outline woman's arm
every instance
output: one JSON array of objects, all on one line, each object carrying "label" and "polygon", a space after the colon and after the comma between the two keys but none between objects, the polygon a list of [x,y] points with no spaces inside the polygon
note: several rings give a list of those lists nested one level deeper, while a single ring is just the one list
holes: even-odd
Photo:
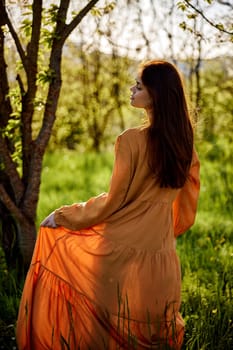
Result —
[{"label": "woman's arm", "polygon": [[78,230],[90,227],[96,224],[103,222],[105,219],[124,206],[124,202],[130,185],[132,171],[131,170],[131,151],[127,135],[122,134],[117,139],[115,146],[115,159],[112,176],[108,193],[103,193],[98,196],[90,198],[87,202],[81,203],[76,203],[68,206],[64,206],[56,210],[54,217],[56,225],[60,225],[72,230]]}]

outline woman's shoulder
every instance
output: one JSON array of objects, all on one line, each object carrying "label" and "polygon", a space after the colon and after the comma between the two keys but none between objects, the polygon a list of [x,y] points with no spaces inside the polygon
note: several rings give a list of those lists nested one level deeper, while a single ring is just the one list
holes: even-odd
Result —
[{"label": "woman's shoulder", "polygon": [[124,138],[127,139],[139,139],[137,138],[145,137],[146,129],[146,128],[142,126],[138,126],[140,127],[129,128],[123,131],[119,136]]},{"label": "woman's shoulder", "polygon": [[133,128],[129,128],[124,131],[119,135],[118,140],[125,149],[127,148],[135,158],[138,158],[140,154],[144,154],[146,150],[146,143],[147,145],[146,138],[146,128],[144,127],[135,127]]}]

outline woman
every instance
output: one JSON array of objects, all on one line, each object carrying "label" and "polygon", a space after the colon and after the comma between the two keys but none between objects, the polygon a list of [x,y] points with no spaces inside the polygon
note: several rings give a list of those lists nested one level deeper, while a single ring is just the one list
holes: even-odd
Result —
[{"label": "woman", "polygon": [[181,288],[180,264],[175,250],[175,237],[186,231],[194,222],[199,192],[199,162],[193,147],[193,133],[181,80],[176,68],[167,61],[150,61],[140,67],[136,83],[131,89],[131,106],[145,109],[148,117],[148,125],[140,128],[128,129],[119,136],[116,142],[115,161],[109,191],[82,203],[60,207],[42,222],[22,296],[17,325],[17,338],[19,350],[28,349],[36,350],[51,349],[91,349],[95,350],[112,349],[180,349],[183,341],[184,323],[179,313]]}]

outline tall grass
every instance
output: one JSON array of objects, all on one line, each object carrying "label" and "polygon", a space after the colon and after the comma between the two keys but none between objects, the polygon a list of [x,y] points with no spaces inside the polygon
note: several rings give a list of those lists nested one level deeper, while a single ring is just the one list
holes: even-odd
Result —
[{"label": "tall grass", "polygon": [[5,260],[4,253],[0,246],[0,349],[12,350],[16,349],[15,338],[15,321],[17,316],[17,312],[20,298],[20,290],[16,284],[16,279],[14,274],[9,272],[7,268]]},{"label": "tall grass", "polygon": [[182,313],[186,323],[185,345],[184,349],[212,349],[227,350],[233,348],[233,236],[233,222],[232,218],[233,202],[233,194],[232,190],[233,176],[233,166],[229,163],[223,165],[219,162],[209,161],[203,161],[201,168],[201,190],[199,204],[199,208],[195,224],[191,230],[178,239],[178,250],[181,260],[183,285],[182,292],[183,301],[182,306]]},{"label": "tall grass", "polygon": [[[177,249],[180,257],[182,269],[182,307],[181,311],[186,323],[185,339],[183,349],[196,350],[229,350],[233,348],[233,230],[232,212],[233,208],[233,192],[231,188],[233,181],[233,166],[229,163],[223,168],[218,161],[202,161],[201,178],[202,182],[198,213],[195,225],[186,233],[177,239]],[[38,210],[37,224],[54,209],[64,204],[69,204],[86,200],[91,196],[107,191],[112,169],[113,157],[108,154],[79,154],[75,152],[62,151],[52,154],[47,154],[44,163]],[[12,325],[16,317],[19,298],[12,279],[10,290],[13,292],[7,295],[0,283],[0,311],[2,316],[4,308],[4,318],[8,312],[9,317],[6,323]],[[1,283],[3,276],[4,267],[1,263]]]}]

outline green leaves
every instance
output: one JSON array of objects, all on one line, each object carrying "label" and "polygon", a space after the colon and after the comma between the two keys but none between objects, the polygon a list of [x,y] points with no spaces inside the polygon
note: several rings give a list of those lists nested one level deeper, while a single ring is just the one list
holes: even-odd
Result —
[{"label": "green leaves", "polygon": [[32,37],[31,36],[31,20],[27,18],[23,20],[22,23],[21,27],[21,31],[23,31],[24,35],[28,38]]},{"label": "green leaves", "polygon": [[105,6],[104,9],[104,14],[108,14],[109,13],[114,9],[116,5],[116,1],[112,1],[112,2]]},{"label": "green leaves", "polygon": [[38,74],[38,81],[44,84],[46,84],[52,82],[52,81],[55,77],[55,72],[51,69],[47,69],[45,70],[41,70]]},{"label": "green leaves", "polygon": [[92,15],[96,17],[100,17],[105,14],[109,14],[115,7],[116,5],[116,1],[113,1],[111,2],[105,6],[101,8],[102,7],[98,7],[94,6],[91,10],[92,11],[90,11]]},{"label": "green leaves", "polygon": [[180,23],[179,26],[181,29],[186,30],[187,29],[187,25],[185,21],[184,21]]},{"label": "green leaves", "polygon": [[31,37],[32,27],[32,6],[28,5],[30,6],[26,6],[26,11],[22,13],[22,17],[24,18],[21,23],[20,29],[23,33],[27,39]]},{"label": "green leaves", "polygon": [[195,19],[197,17],[197,13],[189,13],[186,15],[188,19]]},{"label": "green leaves", "polygon": [[21,121],[19,117],[19,112],[14,112],[16,113],[12,113],[11,117],[8,121],[8,123],[5,128],[1,129],[1,131],[0,131],[4,138],[6,138],[11,145],[11,157],[13,161],[14,162],[18,165],[19,169],[18,169],[20,173],[20,169],[22,162],[21,157],[22,159],[22,153],[21,132]]},{"label": "green leaves", "polygon": [[102,14],[100,9],[97,7],[93,7],[90,12],[93,16],[97,17],[101,17]]},{"label": "green leaves", "polygon": [[177,4],[178,9],[180,9],[182,11],[186,11],[187,9],[187,4],[183,1],[179,1]]},{"label": "green leaves", "polygon": [[[207,6],[203,7],[197,2],[186,0],[178,1],[177,5],[178,9],[185,13],[188,20],[192,20],[199,19],[208,24],[212,27],[219,31],[220,35],[224,33],[229,35],[229,40],[233,42],[233,26],[229,24],[229,21],[226,15],[223,23],[218,23],[218,16],[216,12],[214,16],[208,12],[209,8],[214,13],[215,6],[214,1],[210,0],[205,0]],[[185,23],[186,22],[181,22],[180,27],[184,29],[189,29]],[[229,2],[225,2],[222,6],[224,5],[229,7],[229,12],[232,9]],[[221,6],[221,2],[219,2],[218,6]],[[217,11],[221,12],[221,8]],[[213,5],[212,7],[209,5]]]},{"label": "green leaves", "polygon": [[216,28],[222,31],[225,29],[223,24],[221,23],[217,23],[216,26]]},{"label": "green leaves", "polygon": [[57,5],[53,4],[51,4],[49,8],[46,10],[44,10],[44,14],[45,24],[47,25],[52,23],[56,23],[58,16],[58,11],[59,7]]}]

